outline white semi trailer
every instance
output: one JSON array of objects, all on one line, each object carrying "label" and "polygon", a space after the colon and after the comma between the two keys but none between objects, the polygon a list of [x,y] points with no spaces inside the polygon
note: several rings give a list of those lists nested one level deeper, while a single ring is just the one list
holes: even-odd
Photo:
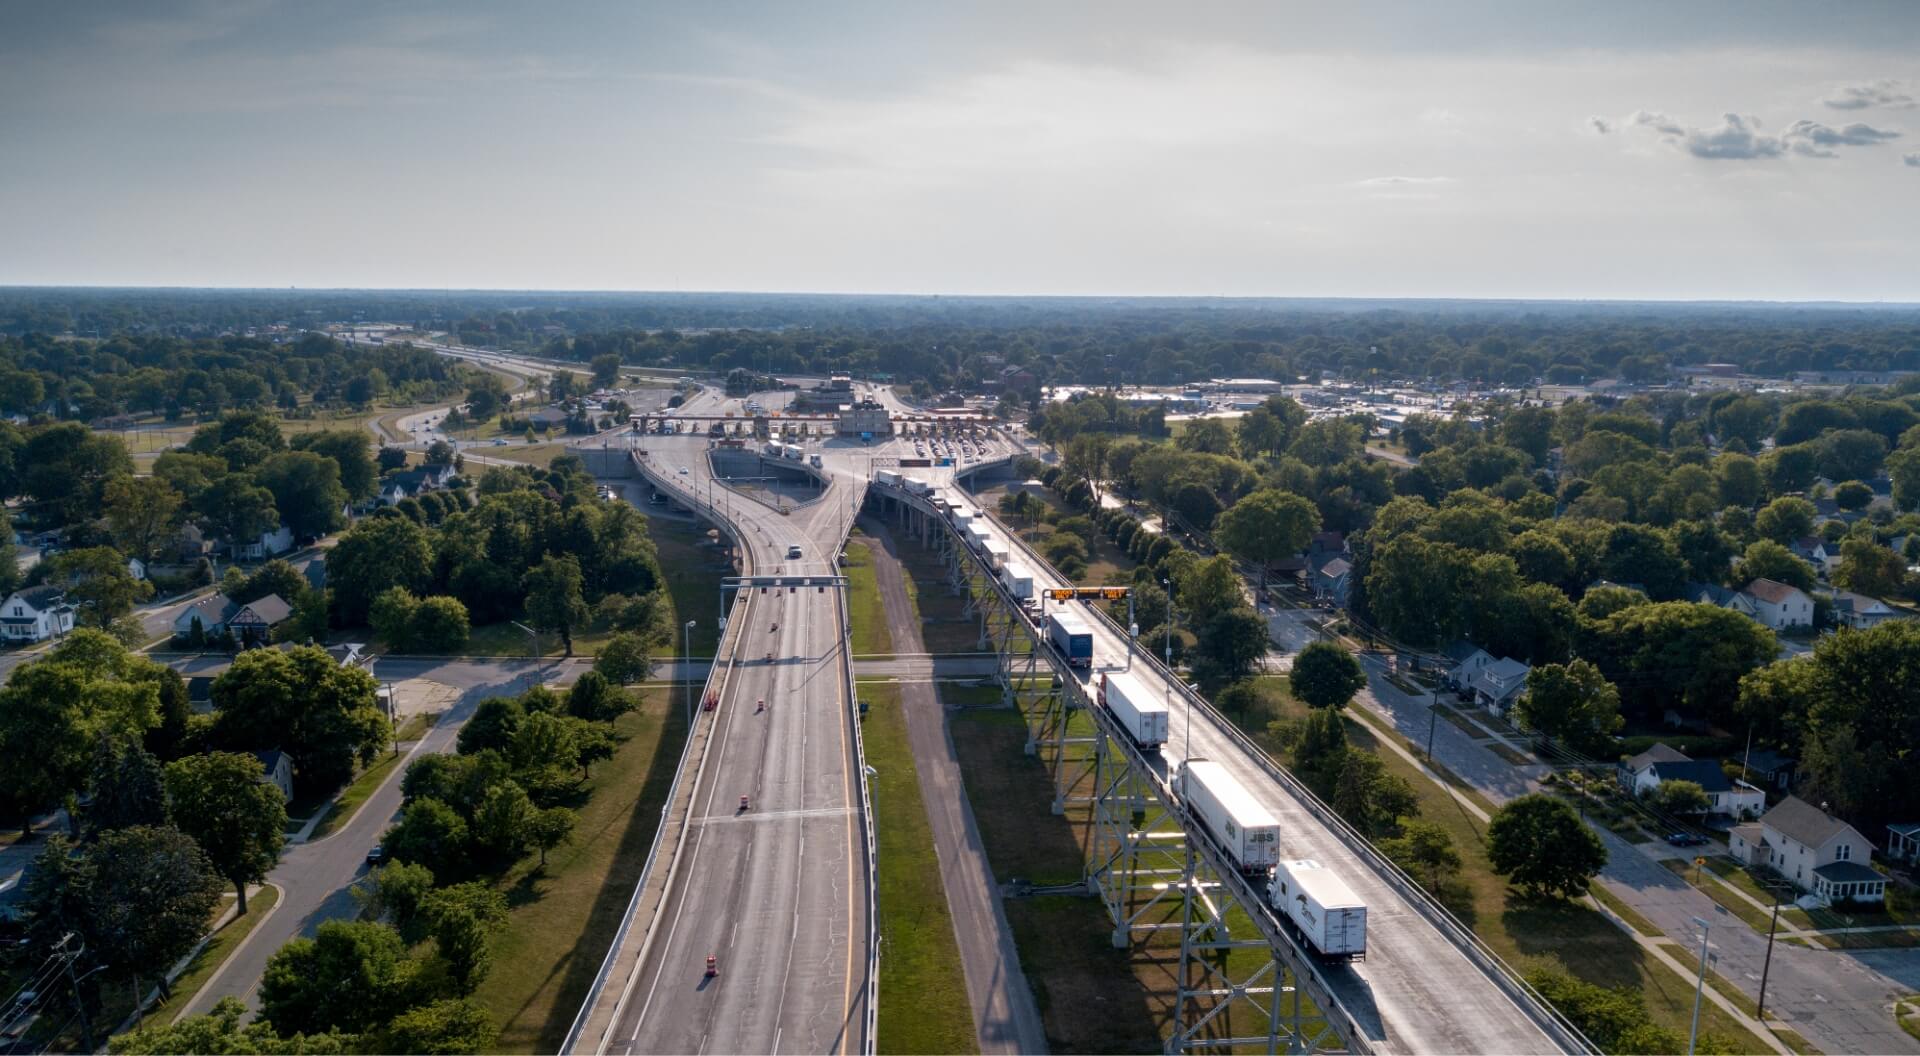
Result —
[{"label": "white semi trailer", "polygon": [[1365,953],[1367,907],[1338,875],[1311,858],[1277,862],[1268,886],[1268,902],[1291,926],[1292,930],[1320,955],[1330,959],[1362,959]]},{"label": "white semi trailer", "polygon": [[1160,696],[1152,693],[1129,673],[1122,671],[1104,673],[1101,677],[1099,700],[1140,748],[1154,750],[1167,741],[1169,727],[1169,710]]},{"label": "white semi trailer", "polygon": [[1219,763],[1193,758],[1180,768],[1177,790],[1185,806],[1226,850],[1236,867],[1246,873],[1264,873],[1278,862],[1279,828],[1277,820],[1247,792],[1238,780]]}]

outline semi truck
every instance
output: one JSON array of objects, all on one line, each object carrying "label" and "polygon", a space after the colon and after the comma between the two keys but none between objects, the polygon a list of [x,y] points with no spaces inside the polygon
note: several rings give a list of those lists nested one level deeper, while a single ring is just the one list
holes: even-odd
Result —
[{"label": "semi truck", "polygon": [[1267,900],[1288,924],[1290,929],[1323,958],[1346,960],[1364,959],[1367,907],[1338,875],[1311,859],[1276,862],[1268,887]]},{"label": "semi truck", "polygon": [[1120,724],[1139,747],[1146,750],[1155,750],[1167,740],[1169,724],[1169,708],[1127,671],[1102,673],[1098,696],[1099,702]]},{"label": "semi truck", "polygon": [[901,486],[901,476],[897,471],[882,469],[875,474],[875,483],[882,485],[896,488]]},{"label": "semi truck", "polygon": [[1009,562],[1002,567],[1000,577],[1009,594],[1024,607],[1030,606],[1035,598],[1035,586],[1032,574],[1025,566],[1013,562]]},{"label": "semi truck", "polygon": [[783,446],[782,453],[784,458],[795,461],[799,461],[803,459],[805,454],[802,448],[797,445],[788,444]]},{"label": "semi truck", "polygon": [[1072,667],[1091,668],[1093,652],[1091,627],[1075,613],[1056,610],[1047,615],[1047,635],[1050,643]]},{"label": "semi truck", "polygon": [[932,487],[927,481],[914,477],[904,477],[902,483],[906,490],[915,495],[926,497],[932,491]]},{"label": "semi truck", "polygon": [[1279,825],[1277,821],[1221,764],[1203,759],[1191,759],[1181,767],[1176,787],[1182,803],[1226,851],[1235,866],[1244,873],[1265,874],[1278,860]]},{"label": "semi truck", "polygon": [[1005,566],[1011,555],[1010,549],[1006,543],[998,539],[988,538],[984,544],[984,552],[991,567],[997,570]]}]

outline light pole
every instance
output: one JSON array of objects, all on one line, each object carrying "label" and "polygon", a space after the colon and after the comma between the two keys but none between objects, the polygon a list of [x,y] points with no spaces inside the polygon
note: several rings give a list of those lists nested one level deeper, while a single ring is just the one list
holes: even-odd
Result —
[{"label": "light pole", "polygon": [[682,676],[686,681],[685,694],[689,729],[693,725],[694,718],[692,689],[693,685],[690,675],[691,656],[690,647],[690,635],[697,621],[689,619],[684,625],[683,633]]},{"label": "light pole", "polygon": [[1708,937],[1710,930],[1710,922],[1698,917],[1694,917],[1690,920],[1701,929],[1700,957],[1696,985],[1696,992],[1687,1051],[1688,1056],[1693,1056],[1697,1042],[1698,1026],[1705,972],[1707,967],[1708,945]]}]

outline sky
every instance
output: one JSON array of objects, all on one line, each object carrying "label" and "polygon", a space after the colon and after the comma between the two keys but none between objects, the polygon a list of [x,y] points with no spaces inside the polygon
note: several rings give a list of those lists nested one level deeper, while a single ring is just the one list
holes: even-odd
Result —
[{"label": "sky", "polygon": [[1920,301],[1920,4],[1630,3],[810,3],[639,4],[618,0],[532,4],[186,1],[0,5],[0,285],[260,286],[1036,294]]}]

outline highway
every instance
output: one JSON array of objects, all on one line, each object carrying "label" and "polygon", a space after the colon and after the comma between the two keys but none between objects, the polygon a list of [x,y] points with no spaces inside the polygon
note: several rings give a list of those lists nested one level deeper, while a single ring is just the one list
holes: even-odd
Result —
[{"label": "highway", "polygon": [[[869,910],[859,765],[855,748],[841,603],[833,589],[754,592],[734,608],[723,647],[734,660],[716,711],[701,716],[713,728],[694,775],[683,844],[674,853],[671,879],[651,921],[638,922],[628,937],[643,944],[636,968],[623,979],[611,979],[596,996],[609,1026],[577,1037],[573,1052],[867,1052],[867,1006]],[[821,498],[786,514],[713,481],[704,436],[646,437],[647,456],[693,505],[709,491],[730,496],[724,508],[736,527],[750,573],[829,576],[861,481],[838,473]],[[716,957],[718,977],[704,976],[707,956]],[[793,544],[803,548],[800,560],[786,557]]]},{"label": "highway", "polygon": [[[1163,778],[1187,758],[1212,760],[1226,767],[1281,823],[1283,858],[1313,858],[1339,873],[1368,906],[1368,956],[1363,962],[1325,969],[1327,983],[1375,1050],[1401,1052],[1535,1053],[1561,1051],[1564,1046],[1373,864],[1285,787],[1227,731],[1226,721],[1209,707],[1195,707],[1162,676],[1157,666],[1135,658],[1132,672],[1151,688],[1161,690],[1170,707],[1170,741],[1161,749],[1159,769]],[[1101,670],[1127,667],[1129,643],[1115,624],[1090,617],[1095,639],[1095,666],[1082,679],[1090,686]],[[1025,561],[1036,574],[1036,589],[1073,586],[1028,548]],[[935,482],[950,476],[952,470],[902,470]],[[1001,526],[1001,534],[1023,549],[1016,536]]]}]

